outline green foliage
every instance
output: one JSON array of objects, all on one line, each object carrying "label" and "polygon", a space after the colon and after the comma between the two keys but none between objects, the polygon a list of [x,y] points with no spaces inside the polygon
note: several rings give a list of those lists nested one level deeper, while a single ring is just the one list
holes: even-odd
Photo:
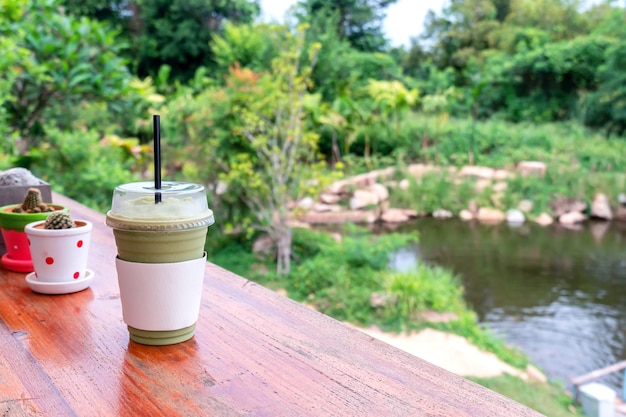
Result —
[{"label": "green foliage", "polygon": [[406,320],[416,316],[418,312],[429,310],[444,312],[450,311],[455,312],[466,309],[462,302],[462,287],[459,279],[446,269],[436,266],[428,266],[420,263],[414,270],[406,272],[386,272],[384,279],[384,285],[388,295],[397,300],[397,304],[392,308],[393,313]]},{"label": "green foliage", "polygon": [[90,0],[62,0],[70,13],[102,21],[122,31],[124,38],[131,46],[126,56],[131,60],[133,71],[141,78],[150,76],[155,80],[162,66],[169,66],[171,79],[186,82],[192,79],[200,67],[214,69],[214,61],[211,47],[213,35],[221,32],[224,22],[249,24],[259,14],[260,8],[258,0],[232,0],[228,1],[216,0],[143,0],[102,2]]},{"label": "green foliage", "polygon": [[330,234],[309,229],[303,228],[294,229],[292,244],[293,251],[292,251],[295,258],[301,260],[313,258],[323,251],[326,248],[338,246],[338,244]]},{"label": "green foliage", "polygon": [[280,35],[282,28],[278,25],[256,24],[243,24],[237,25],[227,22],[224,26],[223,35],[213,35],[212,49],[216,65],[216,69],[214,78],[219,79],[227,75],[230,67],[236,65],[244,68],[248,68],[257,73],[271,70],[271,63],[279,54],[278,45],[272,38]]},{"label": "green foliage", "polygon": [[412,179],[411,178],[409,188],[404,192],[395,189],[391,196],[391,202],[400,207],[409,207],[419,212],[427,213],[431,213],[438,209],[445,209],[457,213],[468,207],[469,202],[473,199],[480,205],[490,205],[488,197],[476,193],[474,187],[474,181],[468,179],[457,183],[453,181],[451,175],[447,173],[432,172],[426,174],[420,178]]},{"label": "green foliage", "polygon": [[575,406],[571,396],[566,394],[565,388],[559,383],[550,382],[546,384],[537,382],[529,382],[508,374],[504,374],[494,378],[481,378],[469,377],[467,378],[489,389],[499,393],[543,414],[552,417],[570,417],[573,415],[582,415],[582,410],[579,406]]},{"label": "green foliage", "polygon": [[478,100],[479,106],[491,113],[503,111],[508,119],[515,121],[529,120],[534,121],[546,121],[570,119],[576,113],[580,90],[593,90],[597,88],[597,68],[604,63],[606,50],[613,44],[610,39],[592,36],[584,36],[571,40],[549,43],[537,49],[519,51],[513,56],[503,53],[497,53],[490,55],[485,64],[486,71],[482,78],[486,85]]},{"label": "green foliage", "polygon": [[[44,134],[43,121],[47,119],[47,110],[54,105],[72,106],[82,100],[104,100],[108,105],[109,111],[122,110],[123,97],[128,91],[130,76],[120,55],[125,44],[117,39],[116,34],[100,24],[84,18],[78,19],[64,14],[55,1],[35,2],[24,0],[11,18],[0,20],[0,37],[9,39],[1,43],[5,49],[13,42],[17,49],[7,55],[10,61],[4,63],[10,67],[11,91],[9,95],[0,95],[0,102],[7,111],[6,116],[10,133],[15,133],[23,143],[18,143],[23,153],[31,146],[38,144]],[[17,146],[10,151],[17,150]]]},{"label": "green foliage", "polygon": [[626,131],[626,76],[623,70],[626,66],[626,42],[621,41],[606,51],[606,63],[599,68],[599,86],[596,92],[591,93],[585,107],[584,122],[588,125],[601,128],[606,127],[609,134],[614,133],[618,135],[624,135]]},{"label": "green foliage", "polygon": [[263,275],[257,274],[255,272],[254,266],[260,262],[254,255],[251,250],[251,240],[243,240],[240,236],[228,235],[221,235],[217,229],[211,228],[206,244],[207,256],[208,260],[234,273],[256,281],[263,281]]},{"label": "green foliage", "polygon": [[131,173],[129,168],[133,166],[134,162],[130,157],[124,157],[124,149],[98,142],[98,133],[91,131],[62,132],[55,128],[47,128],[48,135],[45,143],[39,148],[31,149],[32,164],[31,169],[35,175],[50,183],[55,192],[65,195],[102,212],[106,211],[110,206],[111,191],[120,183],[130,182],[140,180]]},{"label": "green foliage", "polygon": [[[397,235],[391,234],[378,237],[371,236],[366,231],[356,228],[349,228],[341,243],[326,239],[322,240],[323,245],[315,245],[313,251],[317,255],[304,258],[302,263],[298,265],[290,276],[290,290],[299,296],[303,298],[332,286],[336,281],[348,286],[350,280],[357,280],[354,285],[366,287],[370,289],[381,285],[378,278],[369,274],[378,271],[384,271],[388,266],[390,254],[408,243],[413,237],[406,235]],[[305,242],[300,239],[301,245]],[[374,283],[374,287],[368,285]]]},{"label": "green foliage", "polygon": [[384,8],[398,0],[302,0],[298,2],[300,22],[306,22],[313,25],[318,21],[333,20],[336,26],[334,30],[340,38],[348,41],[353,48],[362,51],[380,51],[387,44],[382,31],[382,21]]}]

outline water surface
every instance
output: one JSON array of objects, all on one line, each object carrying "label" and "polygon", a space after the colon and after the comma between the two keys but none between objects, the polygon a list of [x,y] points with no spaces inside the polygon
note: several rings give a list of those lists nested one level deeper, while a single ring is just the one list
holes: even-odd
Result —
[{"label": "water surface", "polygon": [[[570,378],[626,359],[626,224],[599,222],[590,223],[575,231],[554,225],[546,228],[531,224],[513,228],[505,224],[490,225],[454,220],[438,220],[427,218],[416,221],[402,230],[419,230],[420,244],[401,251],[395,259],[396,266],[402,268],[418,260],[449,267],[460,277],[465,288],[465,300],[477,314],[481,323],[488,326],[508,343],[519,348],[552,379],[561,381],[568,387]],[[621,390],[621,375],[617,373],[601,380]]]}]

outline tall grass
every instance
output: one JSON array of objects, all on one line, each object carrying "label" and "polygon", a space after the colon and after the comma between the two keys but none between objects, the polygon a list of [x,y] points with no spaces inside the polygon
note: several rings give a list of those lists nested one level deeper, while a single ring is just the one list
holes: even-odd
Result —
[{"label": "tall grass", "polygon": [[[626,140],[606,137],[575,122],[549,123],[540,124],[526,123],[516,124],[495,119],[483,121],[475,121],[469,118],[463,119],[451,118],[442,123],[436,117],[419,114],[412,114],[404,120],[401,135],[394,144],[387,145],[397,151],[401,148],[406,148],[406,154],[416,154],[425,161],[445,165],[461,166],[469,163],[469,152],[473,151],[475,164],[502,168],[511,167],[524,160],[536,160],[545,162],[550,166],[571,166],[586,172],[610,172],[617,173],[626,171]],[[426,148],[421,147],[423,137],[428,139]]]}]

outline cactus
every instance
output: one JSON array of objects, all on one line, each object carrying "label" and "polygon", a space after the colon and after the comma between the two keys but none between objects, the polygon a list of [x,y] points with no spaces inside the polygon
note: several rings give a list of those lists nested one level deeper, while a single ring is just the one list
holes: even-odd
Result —
[{"label": "cactus", "polygon": [[44,226],[45,229],[67,229],[72,228],[76,226],[74,222],[70,217],[69,213],[60,211],[56,211],[49,215],[46,219]]},{"label": "cactus", "polygon": [[44,203],[42,201],[41,193],[39,189],[35,188],[31,188],[27,190],[27,194],[21,206],[14,208],[12,211],[16,213],[33,213],[50,212],[54,211],[54,208],[50,207]]}]

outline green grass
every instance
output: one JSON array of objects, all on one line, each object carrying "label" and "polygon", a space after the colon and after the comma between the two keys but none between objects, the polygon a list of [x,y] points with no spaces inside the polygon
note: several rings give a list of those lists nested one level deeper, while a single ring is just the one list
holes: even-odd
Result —
[{"label": "green grass", "polygon": [[582,410],[578,407],[572,406],[572,398],[565,391],[562,386],[555,383],[527,382],[513,376],[505,374],[494,378],[477,378],[469,377],[469,379],[481,385],[529,407],[543,414],[548,417],[562,417],[582,414]]}]

